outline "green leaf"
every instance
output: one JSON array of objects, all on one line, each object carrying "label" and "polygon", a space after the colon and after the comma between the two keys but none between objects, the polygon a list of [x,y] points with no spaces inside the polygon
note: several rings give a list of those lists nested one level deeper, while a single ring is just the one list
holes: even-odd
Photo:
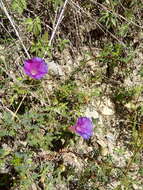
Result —
[{"label": "green leaf", "polygon": [[49,37],[48,32],[46,32],[42,35],[41,40],[44,44],[48,43],[48,41]]},{"label": "green leaf", "polygon": [[116,28],[116,22],[115,18],[111,18],[112,23]]},{"label": "green leaf", "polygon": [[13,0],[12,3],[12,9],[16,11],[20,14],[22,14],[25,8],[26,9],[27,8],[27,4],[26,0]]},{"label": "green leaf", "polygon": [[28,25],[27,26],[27,31],[29,32],[33,32],[34,35],[37,36],[41,33],[42,28],[41,27],[41,21],[39,17],[34,18],[36,19],[29,18],[25,19],[24,24]]},{"label": "green leaf", "polygon": [[41,27],[41,21],[39,17],[36,17],[33,22],[33,32],[35,36],[38,36],[41,32],[42,28]]}]

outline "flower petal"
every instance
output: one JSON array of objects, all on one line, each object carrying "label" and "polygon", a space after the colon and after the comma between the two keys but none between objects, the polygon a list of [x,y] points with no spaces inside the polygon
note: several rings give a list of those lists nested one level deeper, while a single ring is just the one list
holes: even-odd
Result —
[{"label": "flower petal", "polygon": [[86,117],[82,117],[78,118],[78,119],[75,125],[71,127],[70,126],[70,130],[78,134],[84,138],[85,139],[89,139],[93,134],[93,125],[92,120]]},{"label": "flower petal", "polygon": [[32,78],[37,79],[41,79],[46,73],[47,75],[48,70],[48,66],[44,61],[43,59],[38,57],[34,57],[34,58],[26,60],[25,59],[24,66],[24,70],[25,74],[26,74]]}]

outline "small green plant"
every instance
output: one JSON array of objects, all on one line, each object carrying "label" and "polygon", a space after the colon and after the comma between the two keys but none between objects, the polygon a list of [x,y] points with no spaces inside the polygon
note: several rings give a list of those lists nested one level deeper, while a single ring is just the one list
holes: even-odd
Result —
[{"label": "small green plant", "polygon": [[57,42],[58,44],[59,49],[61,52],[68,46],[69,42],[69,40],[65,39],[63,39],[59,38]]},{"label": "small green plant", "polygon": [[57,9],[55,8],[62,6],[62,5],[64,1],[62,0],[45,0],[48,2],[46,3],[51,2],[52,3],[55,10]]},{"label": "small green plant", "polygon": [[117,17],[114,13],[107,11],[104,10],[101,12],[101,16],[99,20],[103,25],[105,24],[108,29],[112,28],[117,26]]},{"label": "small green plant", "polygon": [[27,31],[30,32],[31,32],[36,36],[40,35],[42,30],[41,25],[41,21],[39,17],[37,15],[37,17],[33,19],[31,18],[26,18],[24,22],[25,25],[26,23]]},{"label": "small green plant", "polygon": [[98,58],[99,62],[101,62],[107,64],[107,76],[111,76],[114,72],[114,70],[117,66],[118,69],[120,69],[124,68],[124,71],[126,75],[130,73],[130,71],[127,65],[133,58],[134,56],[134,52],[133,54],[131,47],[126,53],[125,48],[125,47],[120,44],[116,43],[117,44],[111,44],[105,45],[105,46],[101,52]]},{"label": "small green plant", "polygon": [[35,54],[36,56],[40,57],[44,57],[46,51],[46,53],[50,58],[52,55],[52,46],[49,46],[49,37],[48,32],[45,32],[43,35],[38,37],[36,41],[35,39],[32,43],[30,50],[30,52]]},{"label": "small green plant", "polygon": [[127,24],[123,23],[119,28],[118,34],[120,35],[118,36],[125,37],[128,35],[128,34],[130,26],[130,25],[128,22]]},{"label": "small green plant", "polygon": [[20,14],[24,13],[23,12],[27,7],[27,1],[25,0],[13,0],[12,3],[12,9],[16,11]]},{"label": "small green plant", "polygon": [[35,55],[39,57],[43,57],[45,55],[45,51],[50,58],[52,55],[51,51],[52,47],[47,44],[49,43],[45,41],[41,38],[39,38],[36,42],[32,42],[31,49],[30,47],[30,52],[35,54]]}]

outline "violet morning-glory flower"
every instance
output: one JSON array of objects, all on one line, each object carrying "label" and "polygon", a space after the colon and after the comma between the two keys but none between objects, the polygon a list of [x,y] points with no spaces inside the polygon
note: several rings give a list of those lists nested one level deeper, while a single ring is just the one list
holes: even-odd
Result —
[{"label": "violet morning-glory flower", "polygon": [[91,119],[86,117],[79,117],[75,125],[70,127],[70,130],[78,134],[84,138],[85,139],[89,139],[93,134],[93,124]]},{"label": "violet morning-glory flower", "polygon": [[35,58],[29,59],[24,61],[24,72],[29,76],[35,79],[41,79],[46,73],[47,75],[48,70],[48,66],[43,59],[38,57],[33,57]]}]

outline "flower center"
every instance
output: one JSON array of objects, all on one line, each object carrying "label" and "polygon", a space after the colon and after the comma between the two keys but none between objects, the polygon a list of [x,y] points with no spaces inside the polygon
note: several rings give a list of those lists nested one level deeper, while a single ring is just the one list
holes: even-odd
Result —
[{"label": "flower center", "polygon": [[82,132],[82,130],[81,126],[77,126],[76,129],[76,131]]},{"label": "flower center", "polygon": [[38,74],[37,73],[37,71],[35,70],[31,70],[31,74],[34,75]]}]

